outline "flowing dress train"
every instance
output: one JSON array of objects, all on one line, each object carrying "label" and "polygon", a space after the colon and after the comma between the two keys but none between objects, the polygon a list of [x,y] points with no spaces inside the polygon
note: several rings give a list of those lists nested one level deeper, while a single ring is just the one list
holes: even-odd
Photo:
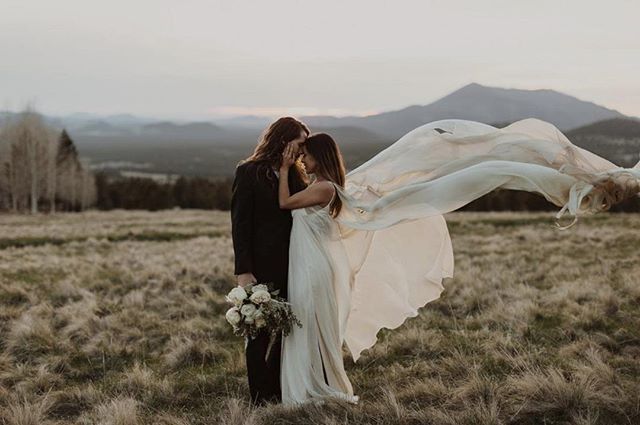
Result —
[{"label": "flowing dress train", "polygon": [[640,193],[640,162],[631,168],[622,168],[593,153],[574,145],[552,124],[536,119],[525,119],[500,129],[485,124],[463,120],[445,120],[429,123],[410,132],[362,165],[347,174],[344,188],[334,185],[343,206],[338,218],[331,218],[327,206],[294,210],[289,257],[289,302],[303,324],[283,340],[281,366],[283,402],[288,404],[332,396],[357,401],[343,367],[341,344],[345,344],[356,362],[363,351],[376,343],[379,329],[399,327],[408,317],[416,316],[421,307],[440,296],[445,279],[453,277],[454,260],[452,246],[444,215],[496,189],[522,190],[539,194],[560,208],[557,219],[567,212],[575,218],[608,210],[613,205]]}]

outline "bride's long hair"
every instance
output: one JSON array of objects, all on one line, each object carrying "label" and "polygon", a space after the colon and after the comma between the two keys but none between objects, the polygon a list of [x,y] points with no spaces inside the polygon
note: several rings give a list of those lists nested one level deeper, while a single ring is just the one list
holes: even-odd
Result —
[{"label": "bride's long hair", "polygon": [[[320,174],[340,187],[344,187],[345,181],[345,170],[344,161],[338,146],[332,137],[325,133],[315,133],[307,138],[302,145],[315,160],[317,164],[316,174]],[[330,212],[333,217],[337,217],[341,210],[343,204],[337,193],[330,205]]]},{"label": "bride's long hair", "polygon": [[[310,132],[307,126],[300,121],[292,117],[281,117],[270,125],[261,135],[257,145],[252,155],[242,162],[251,161],[260,161],[265,162],[272,167],[279,167],[282,159],[282,154],[286,145],[300,136],[301,130],[308,136]],[[298,160],[290,170],[290,176],[293,190],[296,191],[303,189],[306,184],[302,163]],[[268,167],[261,167],[268,178],[273,174],[268,172]]]}]

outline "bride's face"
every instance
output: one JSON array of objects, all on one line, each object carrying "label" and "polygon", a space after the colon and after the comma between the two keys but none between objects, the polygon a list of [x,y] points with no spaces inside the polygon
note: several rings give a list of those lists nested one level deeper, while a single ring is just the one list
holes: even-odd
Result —
[{"label": "bride's face", "polygon": [[301,160],[305,168],[306,173],[311,174],[315,173],[317,166],[315,159],[307,150],[305,146],[303,145],[300,152],[301,154]]}]

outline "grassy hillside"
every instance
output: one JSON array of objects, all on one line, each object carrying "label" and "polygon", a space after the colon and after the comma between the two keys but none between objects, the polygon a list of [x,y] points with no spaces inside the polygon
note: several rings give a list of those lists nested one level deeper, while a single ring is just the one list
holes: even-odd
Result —
[{"label": "grassy hillside", "polygon": [[635,119],[619,119],[621,118],[601,121],[582,127],[577,128],[567,133],[567,137],[575,144],[608,159],[617,165],[625,167],[630,167],[635,165],[640,159],[640,121]]},{"label": "grassy hillside", "polygon": [[457,213],[448,215],[457,268],[442,297],[421,310],[421,314],[394,331],[382,330],[378,343],[355,364],[346,356],[346,368],[362,404],[354,406],[333,402],[323,406],[288,409],[278,405],[256,408],[249,406],[242,340],[232,335],[222,315],[227,307],[222,296],[233,286],[231,245],[228,213],[197,211],[133,212],[117,211],[35,217],[0,215],[0,423],[13,424],[439,424],[640,424],[640,273],[636,247],[640,245],[640,216],[627,214],[603,215],[584,219],[566,232],[553,228],[553,213]]},{"label": "grassy hillside", "polygon": [[636,139],[640,139],[640,120],[636,119],[620,118],[615,118],[601,121],[574,129],[566,133],[570,137],[574,136],[599,135],[608,136],[613,138]]}]

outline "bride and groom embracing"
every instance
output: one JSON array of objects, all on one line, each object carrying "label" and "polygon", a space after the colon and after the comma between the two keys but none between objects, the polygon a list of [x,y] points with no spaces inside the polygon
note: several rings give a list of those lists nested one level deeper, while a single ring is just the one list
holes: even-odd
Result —
[{"label": "bride and groom embracing", "polygon": [[[291,403],[329,396],[338,396],[356,402],[352,387],[344,370],[336,297],[346,295],[335,290],[333,283],[333,260],[327,247],[338,232],[334,217],[340,212],[341,202],[334,185],[344,185],[345,171],[338,145],[327,133],[311,134],[306,125],[290,116],[276,121],[265,131],[253,155],[237,167],[232,194],[232,232],[235,257],[235,272],[239,286],[257,282],[271,282],[291,304],[293,312],[302,324],[285,337],[279,336],[267,357],[270,335],[266,330],[246,342],[246,361],[251,397],[254,402],[277,401]],[[315,176],[309,183],[308,176]]]},{"label": "bride and groom embracing", "polygon": [[501,129],[473,121],[441,120],[418,127],[346,175],[338,144],[326,133],[311,134],[302,122],[287,116],[272,123],[262,136],[252,156],[238,165],[233,185],[231,208],[233,245],[238,286],[270,282],[287,298],[302,327],[294,327],[287,337],[278,337],[268,354],[271,336],[265,331],[246,341],[246,359],[250,392],[253,402],[280,401],[289,405],[335,397],[357,404],[358,399],[344,370],[342,347],[344,342],[355,362],[362,351],[375,345],[379,329],[399,327],[408,317],[416,316],[420,308],[441,295],[444,280],[453,276],[453,249],[443,214],[457,209],[495,189],[523,190],[539,194],[560,208],[557,219],[568,211],[575,220],[580,216],[608,210],[612,205],[640,193],[640,163],[625,169],[573,144],[554,125],[535,119],[524,119]]}]

